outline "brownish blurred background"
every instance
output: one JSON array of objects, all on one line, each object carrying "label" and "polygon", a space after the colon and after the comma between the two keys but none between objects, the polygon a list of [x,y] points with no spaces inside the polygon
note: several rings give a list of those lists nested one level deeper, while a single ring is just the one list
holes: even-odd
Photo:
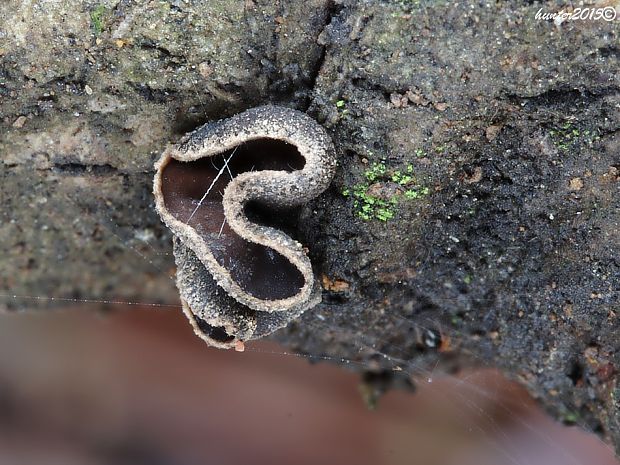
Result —
[{"label": "brownish blurred background", "polygon": [[261,464],[450,465],[618,465],[612,450],[593,436],[577,428],[559,425],[544,415],[522,389],[490,369],[423,380],[415,394],[393,391],[384,396],[375,410],[368,410],[359,391],[360,376],[328,363],[310,364],[308,360],[272,343],[250,343],[244,353],[209,349],[193,333],[179,311],[148,308],[119,308],[104,315],[75,307],[35,314],[5,314],[0,317],[0,464],[125,465]]}]

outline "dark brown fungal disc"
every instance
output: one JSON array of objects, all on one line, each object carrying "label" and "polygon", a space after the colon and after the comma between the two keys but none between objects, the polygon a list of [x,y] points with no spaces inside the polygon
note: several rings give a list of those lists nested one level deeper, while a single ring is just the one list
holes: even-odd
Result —
[{"label": "dark brown fungal disc", "polygon": [[334,149],[329,137],[319,125],[304,114],[287,108],[265,106],[252,109],[228,119],[205,125],[187,136],[177,145],[168,148],[157,163],[154,187],[157,211],[175,236],[174,251],[177,267],[177,283],[185,311],[198,335],[211,345],[224,348],[239,347],[243,341],[269,334],[320,301],[320,288],[313,274],[311,264],[301,244],[291,238],[287,231],[294,230],[296,215],[295,208],[320,194],[330,183],[335,167]]}]

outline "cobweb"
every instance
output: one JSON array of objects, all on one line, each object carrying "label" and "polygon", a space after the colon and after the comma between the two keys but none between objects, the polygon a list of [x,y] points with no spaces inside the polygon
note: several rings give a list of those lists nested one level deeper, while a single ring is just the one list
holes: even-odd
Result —
[{"label": "cobweb", "polygon": [[[440,393],[444,402],[460,414],[462,421],[461,427],[467,431],[474,431],[484,440],[487,447],[495,452],[503,464],[523,465],[541,462],[532,462],[531,454],[527,454],[510,439],[515,427],[525,432],[536,447],[549,450],[566,465],[592,465],[586,459],[549,432],[547,428],[529,418],[528,406],[521,396],[511,397],[509,393],[497,392],[500,386],[493,379],[482,385],[476,371],[456,377],[451,388],[440,380],[450,376],[437,371],[438,363],[430,369],[424,364],[409,360],[407,353],[392,343],[382,340],[385,353],[372,345],[361,335],[355,335],[345,326],[333,326],[316,319],[311,324],[316,331],[328,331],[345,335],[357,345],[360,352],[373,353],[397,365],[398,375],[410,377],[418,385],[423,385]],[[20,302],[29,300],[41,303],[88,306],[145,307],[181,312],[180,304],[168,304],[117,299],[75,298],[51,295],[14,295],[9,292],[0,293],[0,298]],[[358,371],[371,371],[376,368],[369,363],[326,355],[312,355],[296,353],[282,349],[271,350],[248,343],[245,351],[281,357],[292,357],[334,363],[351,367]],[[122,237],[119,225],[108,215],[106,224],[102,224],[108,234],[116,239],[120,245],[146,262],[158,273],[168,274],[147,256]],[[457,340],[463,336],[456,329],[445,328],[451,340]],[[428,318],[428,327],[421,326],[422,330],[431,330],[433,326],[442,327],[436,319]],[[147,247],[157,252],[149,240],[136,234],[137,238]],[[511,426],[497,420],[498,413],[511,419]],[[610,458],[614,455],[612,447],[599,440],[601,447],[609,450]],[[68,199],[75,204],[78,211],[82,210],[75,199]],[[228,166],[225,159],[221,170]],[[587,430],[587,425],[579,424],[582,428]],[[168,276],[173,284],[175,277]],[[403,323],[409,323],[402,315]],[[485,366],[484,361],[479,360],[480,365]],[[489,411],[489,405],[493,405],[493,411]],[[106,216],[104,212],[97,213]]]}]

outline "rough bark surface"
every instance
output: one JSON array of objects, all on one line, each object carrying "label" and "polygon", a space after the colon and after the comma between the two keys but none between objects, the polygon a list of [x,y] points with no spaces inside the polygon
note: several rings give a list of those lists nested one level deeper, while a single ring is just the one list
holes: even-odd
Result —
[{"label": "rough bark surface", "polygon": [[[166,145],[206,121],[222,118],[259,104],[276,103],[306,111],[329,131],[337,148],[340,168],[330,189],[300,212],[298,239],[309,247],[316,273],[324,279],[323,303],[276,337],[298,351],[358,361],[367,369],[418,373],[424,366],[456,369],[464,364],[493,364],[520,381],[557,417],[587,427],[620,448],[620,131],[619,21],[542,21],[535,18],[536,11],[559,12],[562,3],[403,1],[382,2],[178,0],[137,2],[126,0],[35,2],[8,0],[0,13],[0,287],[5,308],[33,308],[36,302],[7,295],[176,302],[170,236],[154,213],[151,191],[153,164]],[[387,205],[377,210],[377,198]]]}]

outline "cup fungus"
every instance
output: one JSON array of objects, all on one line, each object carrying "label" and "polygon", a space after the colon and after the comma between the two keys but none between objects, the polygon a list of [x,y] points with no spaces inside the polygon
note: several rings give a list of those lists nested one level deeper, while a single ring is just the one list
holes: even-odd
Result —
[{"label": "cup fungus", "polygon": [[334,174],[335,160],[333,144],[323,128],[303,113],[282,107],[264,106],[248,110],[225,120],[207,124],[184,137],[179,144],[168,148],[157,163],[154,184],[154,194],[157,211],[174,236],[173,246],[177,270],[177,283],[184,311],[198,336],[213,347],[243,349],[243,341],[264,336],[284,326],[303,312],[319,303],[321,298],[319,285],[304,247],[290,236],[296,217],[295,208],[317,196],[327,188]]}]

